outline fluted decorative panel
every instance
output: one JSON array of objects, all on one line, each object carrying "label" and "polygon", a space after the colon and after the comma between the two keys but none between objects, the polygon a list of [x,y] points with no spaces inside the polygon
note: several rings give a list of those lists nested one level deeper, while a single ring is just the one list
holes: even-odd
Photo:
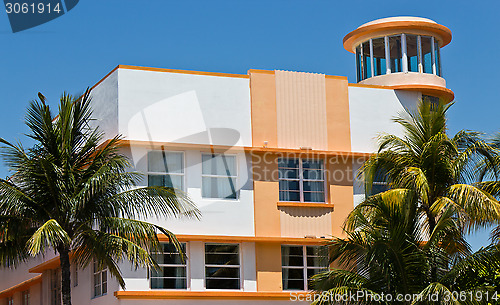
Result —
[{"label": "fluted decorative panel", "polygon": [[328,149],[327,130],[326,104],[325,75],[312,73],[283,71],[275,70],[276,92],[277,128],[278,148],[287,148],[298,149],[302,147],[308,147],[317,150],[324,150]]}]

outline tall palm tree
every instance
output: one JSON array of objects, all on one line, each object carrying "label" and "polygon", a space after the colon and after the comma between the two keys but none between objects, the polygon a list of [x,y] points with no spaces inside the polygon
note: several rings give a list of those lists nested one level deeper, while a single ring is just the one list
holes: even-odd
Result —
[{"label": "tall palm tree", "polygon": [[71,305],[70,265],[74,263],[83,269],[95,260],[100,268],[107,268],[123,288],[125,284],[117,263],[126,259],[136,266],[157,266],[149,252],[159,250],[160,245],[157,233],[163,233],[180,249],[179,244],[174,234],[164,228],[141,220],[150,217],[164,218],[174,216],[199,217],[199,212],[187,196],[180,191],[164,187],[137,187],[141,174],[130,171],[131,165],[126,157],[120,153],[120,136],[103,142],[103,133],[88,126],[92,116],[90,90],[87,90],[79,99],[66,94],[61,97],[57,117],[53,114],[43,95],[39,94],[39,100],[31,102],[27,110],[26,124],[31,132],[27,135],[36,142],[32,148],[26,149],[20,144],[13,144],[0,138],[3,145],[1,153],[11,173],[9,178],[0,180],[0,264],[10,268],[26,261],[30,258],[53,249],[60,257],[62,301],[64,305]]},{"label": "tall palm tree", "polygon": [[[360,171],[365,180],[366,194],[371,194],[373,183],[383,181],[390,187],[388,191],[369,197],[351,212],[344,225],[348,238],[334,240],[330,246],[332,261],[337,260],[345,270],[333,269],[316,277],[314,282],[317,290],[339,289],[344,290],[354,287],[387,293],[429,293],[433,291],[455,288],[456,276],[479,269],[494,266],[498,255],[497,249],[485,249],[471,256],[470,247],[464,237],[466,233],[490,224],[498,224],[500,219],[500,204],[486,188],[475,182],[479,178],[478,163],[494,164],[497,153],[494,147],[483,141],[477,132],[461,131],[451,138],[447,136],[446,113],[451,105],[435,105],[425,101],[419,104],[416,111],[406,111],[393,120],[403,128],[403,136],[381,135],[378,153],[369,158]],[[473,287],[472,283],[461,283],[465,287]],[[479,284],[473,289],[479,289]]]}]

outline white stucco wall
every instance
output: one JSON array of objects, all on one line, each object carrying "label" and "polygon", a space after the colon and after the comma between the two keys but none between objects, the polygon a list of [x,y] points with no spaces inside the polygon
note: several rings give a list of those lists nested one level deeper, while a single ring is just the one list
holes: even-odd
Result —
[{"label": "white stucco wall", "polygon": [[251,125],[249,79],[163,72],[159,72],[119,69],[118,73],[119,117],[119,132],[131,140],[203,144],[238,146],[251,146]]},{"label": "white stucco wall", "polygon": [[91,122],[91,126],[94,127],[98,126],[100,130],[105,133],[105,139],[111,138],[118,134],[118,71],[114,71],[93,89],[91,93],[92,98],[91,103],[93,111],[93,117],[95,120]]},{"label": "white stucco wall", "polygon": [[400,126],[392,121],[395,116],[406,109],[415,109],[418,101],[421,96],[420,92],[356,87],[349,87],[349,109],[350,117],[351,145],[352,151],[357,152],[369,153],[376,152],[377,148],[377,138],[380,134],[385,133],[400,135],[402,134],[402,130]]}]

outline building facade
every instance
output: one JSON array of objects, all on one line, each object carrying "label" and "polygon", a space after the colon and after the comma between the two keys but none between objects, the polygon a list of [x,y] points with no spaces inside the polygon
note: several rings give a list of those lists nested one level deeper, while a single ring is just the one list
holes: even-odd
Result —
[{"label": "building facade", "polygon": [[[344,48],[356,56],[357,83],[348,83],[347,77],[305,72],[250,70],[244,75],[174,70],[119,65],[93,87],[92,93],[95,122],[108,138],[121,134],[126,139],[123,153],[129,157],[137,171],[144,173],[142,184],[172,186],[187,193],[202,213],[202,219],[146,219],[175,232],[189,258],[184,262],[166,242],[162,253],[154,254],[161,270],[133,269],[126,262],[120,263],[127,290],[122,289],[107,271],[91,266],[84,270],[72,269],[72,296],[74,304],[269,304],[285,304],[307,297],[307,277],[327,268],[327,262],[320,246],[332,237],[343,237],[342,224],[353,207],[365,198],[364,187],[356,175],[363,162],[376,151],[378,135],[382,133],[401,134],[401,129],[391,119],[401,111],[414,109],[420,100],[450,102],[454,93],[446,87],[441,68],[440,49],[451,41],[451,30],[428,19],[413,17],[395,17],[373,21],[359,27],[344,38]],[[48,254],[14,270],[1,270],[0,297],[6,304],[60,304],[59,258]]]}]

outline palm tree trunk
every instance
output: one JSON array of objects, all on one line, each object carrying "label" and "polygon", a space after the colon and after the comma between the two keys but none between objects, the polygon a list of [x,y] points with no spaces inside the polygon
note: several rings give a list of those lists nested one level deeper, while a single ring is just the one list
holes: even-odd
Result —
[{"label": "palm tree trunk", "polygon": [[62,305],[71,305],[71,275],[69,254],[69,250],[65,247],[61,247],[58,251],[60,256],[61,276],[62,280],[61,285],[62,301]]}]

